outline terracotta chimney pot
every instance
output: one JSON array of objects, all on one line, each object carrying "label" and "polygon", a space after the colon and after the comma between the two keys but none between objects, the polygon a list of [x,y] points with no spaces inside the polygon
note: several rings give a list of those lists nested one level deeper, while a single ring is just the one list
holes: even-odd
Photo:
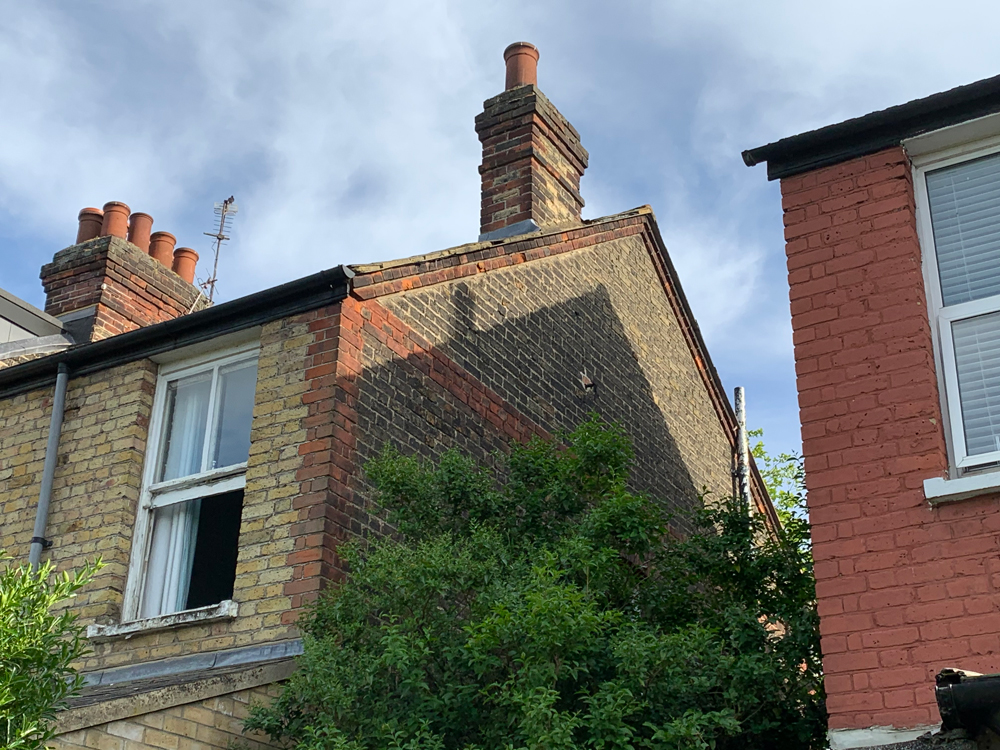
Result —
[{"label": "terracotta chimney pot", "polygon": [[101,231],[101,236],[113,236],[125,239],[128,231],[128,221],[130,210],[126,204],[121,202],[114,201],[105,204],[103,208],[104,213]]},{"label": "terracotta chimney pot", "polygon": [[97,208],[89,207],[81,210],[78,216],[79,223],[76,244],[82,243],[100,236],[103,220],[103,211]]},{"label": "terracotta chimney pot", "polygon": [[149,251],[151,229],[153,222],[153,218],[145,213],[137,212],[131,214],[129,221],[128,233],[127,237],[128,241],[135,245],[145,252]]},{"label": "terracotta chimney pot", "polygon": [[539,58],[539,52],[535,46],[526,42],[517,42],[508,46],[504,52],[504,59],[506,63],[506,82],[505,89],[509,90],[526,84],[537,85],[537,62]]},{"label": "terracotta chimney pot", "polygon": [[195,272],[196,264],[199,257],[196,251],[190,248],[182,247],[174,250],[172,270],[187,282],[193,284]]},{"label": "terracotta chimney pot", "polygon": [[175,236],[166,231],[158,231],[151,235],[148,253],[152,257],[168,268],[172,266],[174,248],[176,241]]}]

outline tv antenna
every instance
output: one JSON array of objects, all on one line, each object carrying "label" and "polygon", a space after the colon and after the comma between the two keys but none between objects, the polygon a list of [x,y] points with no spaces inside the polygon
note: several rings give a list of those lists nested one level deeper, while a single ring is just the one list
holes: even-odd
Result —
[{"label": "tv antenna", "polygon": [[213,301],[217,280],[217,273],[220,251],[223,243],[231,238],[227,235],[231,230],[234,215],[239,211],[233,197],[231,196],[223,202],[214,204],[214,212],[218,220],[218,228],[216,232],[206,232],[202,234],[214,238],[214,258],[213,269],[210,277],[200,284],[201,288],[206,291],[209,301]]}]

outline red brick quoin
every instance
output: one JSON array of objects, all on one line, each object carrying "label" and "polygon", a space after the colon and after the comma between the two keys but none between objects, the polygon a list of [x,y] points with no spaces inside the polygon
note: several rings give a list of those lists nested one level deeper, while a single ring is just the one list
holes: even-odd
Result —
[{"label": "red brick quoin", "polygon": [[797,378],[827,690],[831,729],[926,726],[940,722],[932,690],[934,674],[946,666],[985,672],[1000,672],[1000,555],[1000,498],[993,496],[932,508],[924,498],[922,480],[947,473],[947,458],[917,234],[912,172],[900,147],[781,181]]}]

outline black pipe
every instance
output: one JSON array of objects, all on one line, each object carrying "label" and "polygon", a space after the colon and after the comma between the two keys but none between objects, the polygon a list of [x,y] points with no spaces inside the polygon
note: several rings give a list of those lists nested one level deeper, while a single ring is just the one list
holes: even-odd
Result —
[{"label": "black pipe", "polygon": [[1000,737],[1000,674],[980,675],[968,674],[959,670],[945,669],[936,676],[935,695],[943,723],[943,729],[964,729],[972,733],[978,733],[984,727],[988,728]]}]

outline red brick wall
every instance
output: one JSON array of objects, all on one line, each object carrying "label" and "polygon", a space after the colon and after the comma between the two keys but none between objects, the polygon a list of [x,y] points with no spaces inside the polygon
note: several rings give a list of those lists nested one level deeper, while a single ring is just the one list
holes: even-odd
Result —
[{"label": "red brick wall", "polygon": [[914,727],[939,722],[932,686],[935,673],[949,665],[984,672],[1000,671],[1000,562],[997,555],[1000,518],[997,497],[963,501],[931,509],[922,492],[923,479],[946,474],[947,460],[917,233],[911,169],[901,147],[781,181],[800,411],[831,730],[877,726]]},{"label": "red brick wall", "polygon": [[[56,317],[94,306],[84,333],[86,340],[94,341],[178,317],[207,306],[207,301],[194,286],[126,240],[110,236],[105,236],[61,250],[54,256],[53,261],[42,268],[41,277],[46,294],[45,311]],[[78,343],[83,338],[77,334]]]}]

